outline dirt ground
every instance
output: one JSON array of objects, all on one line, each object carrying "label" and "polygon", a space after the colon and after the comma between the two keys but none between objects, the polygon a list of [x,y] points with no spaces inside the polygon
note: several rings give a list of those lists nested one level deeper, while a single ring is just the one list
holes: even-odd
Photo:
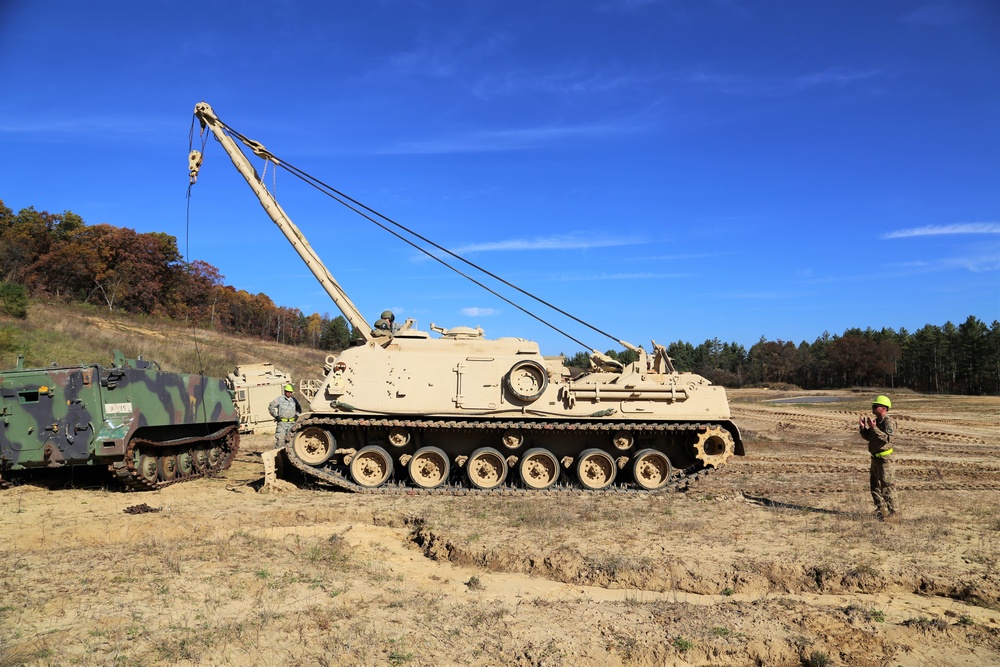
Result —
[{"label": "dirt ground", "polygon": [[[868,456],[855,428],[858,412],[867,410],[868,394],[730,391],[734,418],[744,433],[748,452],[686,492],[654,496],[565,494],[518,497],[401,495],[372,497],[282,483],[280,492],[258,493],[269,436],[244,437],[243,450],[227,474],[146,493],[122,492],[83,472],[19,484],[0,493],[0,665],[573,665],[808,665],[1000,665],[1000,399],[893,394],[901,519],[881,523],[873,517],[867,487]],[[836,395],[838,403],[774,403],[774,398]],[[142,503],[160,511],[132,514],[124,510]]]}]

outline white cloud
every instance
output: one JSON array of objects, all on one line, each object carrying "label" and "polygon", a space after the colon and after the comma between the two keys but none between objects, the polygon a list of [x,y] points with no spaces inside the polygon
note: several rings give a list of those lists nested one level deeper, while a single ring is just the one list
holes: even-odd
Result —
[{"label": "white cloud", "polygon": [[557,236],[529,239],[512,239],[468,245],[456,248],[452,251],[458,254],[480,252],[505,251],[550,250],[584,249],[634,245],[645,242],[639,239],[617,238],[590,238],[579,236],[571,235],[569,236]]},{"label": "white cloud", "polygon": [[911,238],[909,237],[967,234],[1000,234],[1000,223],[977,222],[979,223],[962,223],[947,225],[931,225],[915,228],[900,230],[883,235],[882,239]]},{"label": "white cloud", "polygon": [[492,308],[469,307],[461,309],[462,314],[471,317],[489,317],[498,314],[498,311]]}]

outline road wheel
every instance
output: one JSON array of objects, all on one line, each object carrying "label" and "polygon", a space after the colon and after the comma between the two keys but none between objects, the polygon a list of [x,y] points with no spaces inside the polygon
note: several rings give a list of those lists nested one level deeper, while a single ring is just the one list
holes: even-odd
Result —
[{"label": "road wheel", "polygon": [[177,456],[177,472],[179,476],[186,477],[192,474],[194,467],[193,457],[191,451],[182,451]]},{"label": "road wheel", "polygon": [[411,480],[416,486],[427,489],[438,487],[447,480],[450,470],[450,462],[446,454],[440,449],[436,447],[423,447],[415,452],[408,464],[408,471]]},{"label": "road wheel", "polygon": [[200,473],[205,472],[209,466],[207,449],[199,448],[192,451],[192,462],[195,470]]},{"label": "road wheel", "polygon": [[590,490],[600,490],[606,488],[612,484],[615,478],[617,470],[615,461],[610,454],[598,449],[588,449],[581,454],[576,463],[576,469],[577,477],[583,487]]},{"label": "road wheel", "polygon": [[518,464],[518,470],[523,484],[528,488],[534,490],[544,490],[554,485],[558,479],[560,474],[559,462],[553,454],[547,450],[540,448],[535,448],[526,452]]},{"label": "road wheel", "polygon": [[153,485],[157,482],[158,470],[158,462],[157,457],[143,454],[139,457],[138,466],[138,472],[140,477],[146,482]]},{"label": "road wheel", "polygon": [[471,484],[475,487],[481,489],[493,489],[503,484],[508,473],[508,465],[503,455],[495,449],[486,447],[475,450],[466,463],[466,473]]},{"label": "road wheel", "polygon": [[163,481],[173,481],[177,475],[178,466],[177,457],[174,453],[170,455],[163,455],[158,458],[158,478]]},{"label": "road wheel", "polygon": [[363,487],[372,488],[380,486],[391,476],[393,468],[392,459],[383,447],[371,445],[363,448],[355,454],[350,463],[349,468],[351,477],[354,482]]},{"label": "road wheel", "polygon": [[318,466],[327,462],[335,451],[334,439],[331,433],[319,427],[311,426],[302,429],[295,434],[293,442],[294,451],[301,461],[311,466]]},{"label": "road wheel", "polygon": [[638,486],[646,490],[656,490],[662,488],[668,484],[673,474],[673,470],[668,457],[662,452],[652,449],[644,449],[637,453],[632,460],[632,470],[634,480]]},{"label": "road wheel", "polygon": [[223,452],[221,447],[216,445],[209,448],[206,453],[207,462],[210,470],[216,469],[221,463],[223,456]]}]

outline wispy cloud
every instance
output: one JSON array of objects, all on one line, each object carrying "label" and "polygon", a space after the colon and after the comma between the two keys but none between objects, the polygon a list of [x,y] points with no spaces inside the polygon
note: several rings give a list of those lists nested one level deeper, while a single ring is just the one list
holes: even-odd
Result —
[{"label": "wispy cloud", "polygon": [[49,135],[58,135],[62,141],[66,135],[74,135],[74,138],[83,135],[99,135],[103,137],[127,136],[132,137],[142,134],[153,136],[164,131],[174,132],[177,126],[176,119],[141,117],[128,117],[116,118],[97,116],[88,117],[35,117],[13,122],[0,122],[0,134]]},{"label": "wispy cloud", "polygon": [[783,300],[803,297],[808,295],[808,292],[768,291],[759,291],[755,292],[740,292],[718,293],[711,295],[713,297],[750,301],[763,300],[769,301],[776,300]]},{"label": "wispy cloud", "polygon": [[411,49],[394,53],[387,61],[396,73],[409,77],[414,76],[443,79],[452,78],[470,69],[475,69],[478,63],[495,56],[497,52],[506,49],[512,41],[512,36],[500,30],[495,30],[485,34],[457,29],[432,31],[417,38],[418,45]]},{"label": "wispy cloud", "polygon": [[707,259],[727,256],[733,254],[729,252],[713,252],[711,253],[683,253],[679,254],[635,257],[634,261],[638,262],[643,261],[674,261],[700,259]]},{"label": "wispy cloud", "polygon": [[755,76],[740,74],[729,74],[700,70],[678,72],[668,75],[669,79],[678,82],[713,88],[728,94],[767,96],[781,96],[794,94],[816,88],[842,87],[878,78],[885,74],[880,69],[848,70],[837,68],[828,68],[823,70],[782,77],[768,76]]},{"label": "wispy cloud", "polygon": [[629,280],[647,280],[652,279],[659,280],[676,279],[688,277],[688,274],[678,273],[656,273],[646,272],[644,273],[602,273],[578,274],[555,276],[551,278],[552,281],[559,282],[594,281]]},{"label": "wispy cloud", "polygon": [[662,4],[661,0],[608,0],[596,6],[596,10],[601,11],[620,13],[632,13],[651,6]]},{"label": "wispy cloud", "polygon": [[556,236],[527,239],[512,239],[467,245],[452,249],[458,254],[464,254],[482,252],[509,251],[561,250],[574,249],[586,249],[644,244],[645,240],[634,238],[596,238],[568,235],[570,236]]},{"label": "wispy cloud", "polygon": [[947,258],[941,261],[944,268],[957,268],[964,269],[973,273],[984,273],[1000,271],[1000,255],[994,254],[981,254],[979,255],[968,255],[961,257]]},{"label": "wispy cloud", "polygon": [[958,23],[964,20],[967,14],[966,8],[959,5],[943,4],[928,5],[909,12],[901,17],[901,21],[905,23],[920,24],[934,26],[950,25]]},{"label": "wispy cloud", "polygon": [[424,140],[399,143],[376,152],[383,154],[445,154],[520,150],[542,146],[567,139],[613,136],[634,133],[645,129],[645,125],[631,121],[582,124],[552,125],[491,131],[473,132]]},{"label": "wispy cloud", "polygon": [[651,87],[663,77],[658,73],[643,73],[639,71],[619,71],[604,69],[600,70],[571,68],[553,71],[548,71],[538,74],[530,70],[511,70],[489,74],[480,78],[472,88],[472,92],[479,98],[489,100],[497,97],[538,93],[547,94],[581,96],[616,94],[623,90],[634,90]]},{"label": "wispy cloud", "polygon": [[932,225],[895,231],[883,235],[882,239],[893,239],[926,236],[969,234],[1000,234],[1000,223],[984,222],[961,223],[946,225]]},{"label": "wispy cloud", "polygon": [[1000,254],[995,246],[990,248],[970,251],[960,255],[929,260],[917,260],[887,264],[884,271],[872,274],[848,273],[833,275],[800,278],[802,285],[827,285],[847,283],[869,283],[882,280],[894,280],[951,271],[958,269],[976,273],[986,273],[1000,271]]},{"label": "wispy cloud", "polygon": [[0,125],[0,132],[5,133],[69,133],[73,134],[86,133],[129,133],[145,131],[146,127],[137,122],[132,123],[115,121],[109,118],[78,118],[76,119],[27,119],[22,122],[4,123]]},{"label": "wispy cloud", "polygon": [[468,307],[461,309],[462,314],[471,317],[488,317],[500,314],[496,309],[490,308]]}]

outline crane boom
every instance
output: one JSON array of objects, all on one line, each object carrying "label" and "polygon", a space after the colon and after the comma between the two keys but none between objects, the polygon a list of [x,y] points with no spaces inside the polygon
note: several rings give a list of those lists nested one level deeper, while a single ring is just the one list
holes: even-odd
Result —
[{"label": "crane boom", "polygon": [[[238,171],[245,179],[267,214],[277,226],[352,326],[368,342],[375,340],[369,324],[312,248],[305,237],[272,196],[243,152],[227,132],[210,105],[204,101],[195,105],[194,114],[199,120],[203,132],[207,127],[226,151]],[[278,165],[279,161],[257,142],[243,141],[255,154]],[[192,185],[195,181],[202,157],[200,152],[193,150],[189,158]]]}]

